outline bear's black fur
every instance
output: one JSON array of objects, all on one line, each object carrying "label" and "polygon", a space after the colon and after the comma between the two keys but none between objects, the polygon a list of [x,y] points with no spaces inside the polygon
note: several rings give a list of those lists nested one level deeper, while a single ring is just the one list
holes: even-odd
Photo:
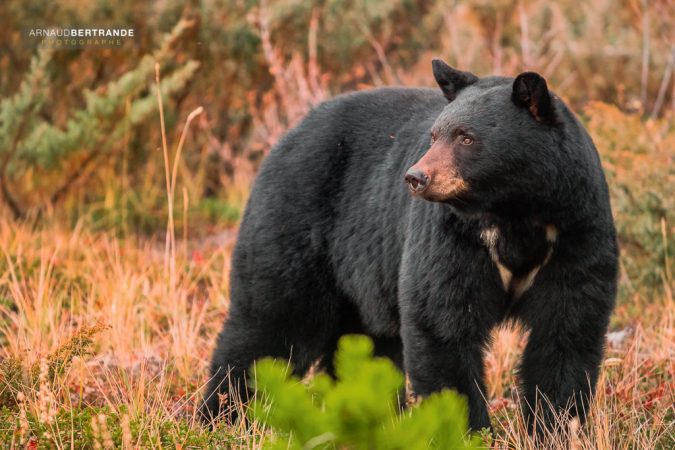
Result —
[{"label": "bear's black fur", "polygon": [[602,361],[604,337],[615,298],[618,251],[605,178],[593,141],[561,100],[549,92],[545,80],[535,73],[523,73],[515,79],[503,77],[480,78],[434,59],[433,73],[441,89],[384,88],[343,95],[318,106],[272,150],[260,170],[244,215],[232,261],[230,314],[218,339],[202,414],[208,418],[222,413],[219,392],[246,397],[245,379],[254,361],[264,355],[291,360],[295,373],[303,375],[316,360],[329,372],[338,337],[347,333],[362,333],[373,337],[377,354],[389,357],[409,375],[414,393],[422,395],[453,387],[469,398],[470,426],[477,430],[490,424],[484,396],[484,354],[492,328],[509,319],[519,320],[531,334],[518,371],[529,416],[537,404],[547,426],[552,426],[552,412],[565,411],[584,420]]}]

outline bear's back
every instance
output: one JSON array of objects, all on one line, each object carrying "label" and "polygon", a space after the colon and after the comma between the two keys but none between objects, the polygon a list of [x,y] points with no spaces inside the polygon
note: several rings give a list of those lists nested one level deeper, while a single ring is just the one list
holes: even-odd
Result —
[{"label": "bear's back", "polygon": [[[347,196],[353,206],[361,195],[369,195],[391,187],[392,180],[384,183],[380,177],[391,173],[393,166],[418,157],[421,140],[426,139],[430,126],[447,103],[437,89],[389,87],[342,94],[317,106],[279,141],[264,161],[255,183],[248,209],[264,203],[263,209],[274,208],[281,203],[294,210],[303,210],[302,219],[323,221],[330,209],[349,209],[349,205],[337,206]],[[402,175],[395,180],[402,194],[406,193]]]}]

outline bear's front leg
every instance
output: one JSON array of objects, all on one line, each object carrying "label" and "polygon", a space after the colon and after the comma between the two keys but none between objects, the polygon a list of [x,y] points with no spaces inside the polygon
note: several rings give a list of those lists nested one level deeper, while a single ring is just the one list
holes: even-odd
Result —
[{"label": "bear's front leg", "polygon": [[596,385],[603,356],[605,337],[616,291],[616,261],[611,240],[606,254],[600,252],[587,260],[575,256],[583,253],[569,252],[569,259],[563,253],[543,270],[530,295],[524,296],[520,317],[530,331],[529,340],[523,355],[519,371],[526,403],[525,407],[530,431],[542,436],[544,430],[567,432],[569,419],[577,416],[582,425],[590,408],[590,402]]},{"label": "bear's front leg", "polygon": [[[404,271],[399,290],[401,318],[401,335],[403,340],[405,369],[410,379],[414,394],[424,396],[448,388],[456,390],[467,398],[469,409],[469,426],[475,431],[491,427],[486,404],[486,393],[484,379],[484,352],[489,340],[490,331],[499,319],[499,309],[494,303],[490,285],[462,272],[477,269],[466,264],[449,265],[447,260],[439,262],[425,266],[419,264]],[[475,264],[480,263],[479,258],[473,258]]]},{"label": "bear's front leg", "polygon": [[467,398],[469,409],[469,427],[475,431],[491,427],[485,400],[486,393],[484,381],[483,350],[484,338],[476,339],[467,335],[463,336],[459,335],[442,337],[436,335],[428,328],[408,321],[402,328],[404,347],[404,364],[412,386],[413,393],[423,397],[446,388],[454,389]]}]

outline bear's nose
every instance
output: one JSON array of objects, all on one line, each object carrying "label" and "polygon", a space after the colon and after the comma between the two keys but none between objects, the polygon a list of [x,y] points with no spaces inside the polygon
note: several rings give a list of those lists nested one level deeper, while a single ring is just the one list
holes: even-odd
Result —
[{"label": "bear's nose", "polygon": [[422,192],[426,189],[428,183],[429,177],[423,173],[420,169],[413,167],[407,171],[405,176],[405,180],[408,184],[409,189],[414,193],[418,194]]}]

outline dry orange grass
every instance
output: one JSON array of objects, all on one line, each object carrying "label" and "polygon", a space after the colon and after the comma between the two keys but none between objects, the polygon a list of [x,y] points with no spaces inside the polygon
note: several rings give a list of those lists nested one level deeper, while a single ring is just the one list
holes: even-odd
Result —
[{"label": "dry orange grass", "polygon": [[178,416],[191,417],[193,399],[197,388],[203,383],[204,371],[215,335],[222,322],[227,308],[225,297],[231,240],[212,248],[195,249],[187,258],[181,253],[176,257],[177,275],[172,287],[164,260],[164,249],[153,241],[120,240],[104,233],[92,234],[77,226],[73,232],[54,225],[35,232],[26,225],[3,221],[0,225],[0,254],[3,270],[0,280],[0,292],[5,298],[1,307],[0,335],[3,358],[15,358],[26,365],[39,364],[41,360],[58,351],[59,347],[79,330],[97,324],[104,324],[106,328],[95,336],[94,357],[76,360],[59,382],[58,408],[70,408],[69,401],[107,405],[117,412],[122,407],[135,414],[159,417],[169,420]]}]

